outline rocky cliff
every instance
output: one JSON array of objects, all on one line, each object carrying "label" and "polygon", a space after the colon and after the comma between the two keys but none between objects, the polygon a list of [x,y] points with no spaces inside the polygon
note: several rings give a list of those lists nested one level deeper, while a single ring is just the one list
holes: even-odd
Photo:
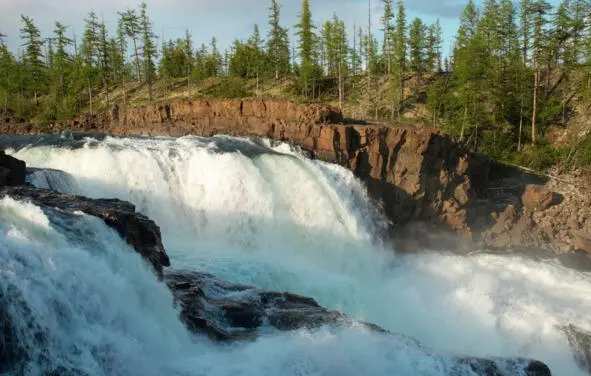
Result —
[{"label": "rocky cliff", "polygon": [[[343,124],[342,114],[330,107],[321,105],[301,105],[282,100],[241,100],[211,101],[177,101],[168,105],[121,108],[116,106],[110,111],[94,116],[86,115],[65,123],[43,128],[39,128],[6,119],[0,130],[6,133],[37,133],[71,131],[101,132],[118,135],[185,135],[210,136],[217,134],[264,137],[298,145],[315,157],[346,166],[365,182],[372,197],[380,203],[391,222],[399,240],[398,248],[414,248],[435,245],[456,248],[463,243],[503,248],[512,247],[527,247],[546,248],[554,251],[591,250],[591,213],[577,213],[577,223],[569,225],[548,219],[550,211],[565,212],[571,196],[562,194],[563,203],[553,194],[554,186],[550,187],[552,199],[540,207],[533,208],[526,202],[533,193],[526,193],[527,180],[509,183],[517,189],[505,189],[497,183],[506,184],[502,178],[491,184],[491,163],[486,157],[469,152],[434,129],[411,126],[390,127],[377,125]],[[459,234],[462,241],[458,245],[457,238],[441,235],[449,232]]]}]

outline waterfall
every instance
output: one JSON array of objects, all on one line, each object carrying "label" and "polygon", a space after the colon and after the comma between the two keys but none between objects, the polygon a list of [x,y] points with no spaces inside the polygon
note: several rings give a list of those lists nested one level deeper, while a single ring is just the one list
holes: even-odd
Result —
[{"label": "waterfall", "polygon": [[[552,261],[538,261],[514,255],[491,255],[480,253],[464,256],[426,251],[407,255],[396,254],[381,236],[388,223],[369,198],[363,185],[345,168],[307,159],[285,144],[276,145],[244,138],[118,138],[108,138],[13,147],[9,152],[36,168],[51,169],[33,173],[28,180],[35,185],[96,198],[117,198],[133,202],[138,210],[159,223],[173,267],[209,272],[229,281],[310,296],[328,308],[340,310],[357,319],[376,323],[390,330],[417,338],[425,345],[442,351],[480,356],[525,356],[543,360],[558,374],[583,375],[575,364],[566,339],[557,326],[571,323],[587,330],[591,328],[591,274],[570,269]],[[67,266],[80,272],[88,267],[83,257],[96,258],[95,249],[105,261],[88,266],[101,280],[118,281],[99,286],[95,304],[122,308],[102,326],[97,326],[97,336],[117,336],[127,322],[135,324],[122,353],[127,362],[111,354],[115,374],[160,374],[167,365],[171,374],[194,375],[258,374],[263,375],[401,374],[441,375],[448,368],[443,358],[429,355],[430,351],[354,327],[313,332],[269,333],[251,343],[223,346],[189,338],[177,322],[171,299],[163,288],[148,278],[122,244],[113,234],[92,218],[85,217],[80,226],[93,226],[102,230],[94,239],[72,241],[51,216],[25,204],[4,199],[3,204],[14,208],[11,214],[3,214],[3,221],[25,220],[44,223],[44,227],[34,226],[25,234],[4,229],[19,242],[41,244],[51,234],[67,245],[55,245],[56,252],[68,249]],[[166,320],[166,336],[152,343],[160,326],[154,324],[145,334],[141,331],[145,315],[147,324]],[[51,257],[39,246],[39,250],[26,253],[49,269]],[[77,291],[82,300],[69,302],[83,308],[86,296],[95,295]],[[112,294],[118,285],[134,298]],[[133,368],[137,357],[146,357],[144,368]],[[145,301],[146,290],[158,292],[155,300]],[[81,368],[84,362],[67,358],[63,362]],[[4,249],[2,257],[14,257],[12,247]],[[118,348],[108,341],[107,350],[115,353]],[[111,257],[127,260],[109,264]],[[79,356],[94,360],[92,352]],[[170,342],[170,350],[159,348]],[[44,268],[38,278],[50,272]],[[133,277],[124,273],[131,267]],[[63,269],[64,279],[71,269]]]}]

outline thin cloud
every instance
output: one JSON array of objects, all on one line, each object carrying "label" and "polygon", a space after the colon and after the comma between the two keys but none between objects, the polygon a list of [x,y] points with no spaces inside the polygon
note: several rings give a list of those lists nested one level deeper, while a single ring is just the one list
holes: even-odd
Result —
[{"label": "thin cloud", "polygon": [[[254,23],[259,24],[263,33],[267,29],[269,0],[146,0],[154,25],[154,31],[166,39],[183,36],[185,28],[192,30],[196,43],[207,42],[215,35],[221,48],[226,48],[235,37],[246,38],[252,33]],[[9,36],[7,40],[12,50],[20,49],[19,31],[21,27],[20,14],[32,17],[45,36],[50,36],[54,27],[54,22],[59,21],[70,26],[70,32],[81,36],[84,26],[84,19],[89,11],[93,10],[104,19],[110,29],[114,30],[117,19],[117,11],[138,7],[140,0],[103,0],[92,4],[82,1],[60,0],[0,0],[0,32]],[[318,24],[330,18],[335,12],[352,29],[354,24],[365,26],[367,22],[367,0],[311,0],[313,19]],[[432,0],[406,0],[406,6],[409,12],[409,17],[421,16],[431,23],[435,18],[450,19],[443,25],[452,25],[450,29],[456,28],[453,19],[457,19],[467,0],[440,0],[434,5]],[[283,25],[293,30],[301,5],[301,0],[280,0]],[[377,32],[382,10],[381,0],[371,0],[374,26]],[[456,30],[444,30],[448,33],[452,33]]]}]

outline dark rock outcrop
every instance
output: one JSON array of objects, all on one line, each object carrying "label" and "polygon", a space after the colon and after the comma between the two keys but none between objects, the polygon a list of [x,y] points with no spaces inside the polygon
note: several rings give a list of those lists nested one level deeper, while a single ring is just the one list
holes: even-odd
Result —
[{"label": "dark rock outcrop", "polygon": [[[314,329],[327,325],[333,326],[350,325],[355,322],[342,313],[328,310],[322,307],[313,299],[293,294],[261,290],[251,286],[232,284],[205,273],[177,271],[167,271],[165,281],[173,293],[177,302],[180,306],[181,318],[190,331],[197,333],[205,333],[218,340],[242,340],[256,337],[259,329],[269,325],[279,330]],[[490,359],[471,357],[451,357],[450,368],[444,372],[451,375],[457,374],[459,368],[467,366],[475,375],[490,376],[512,376],[516,375],[539,376],[550,376],[551,372],[547,365],[538,361],[520,358],[498,359]],[[376,325],[361,323],[369,329],[381,334],[394,337],[413,347],[423,348],[416,340],[390,332]]]},{"label": "dark rock outcrop", "polygon": [[578,365],[584,370],[591,374],[591,332],[583,330],[572,325],[567,326],[562,328],[568,340],[570,346],[573,352],[573,356]]},{"label": "dark rock outcrop", "polygon": [[[251,286],[232,284],[205,273],[177,271],[172,270],[167,272],[164,279],[174,295],[181,309],[181,317],[189,329],[195,332],[204,332],[216,339],[230,340],[256,336],[258,329],[266,323],[280,330],[294,330],[304,328],[311,329],[330,324],[345,323],[353,323],[346,315],[335,311],[330,311],[322,307],[313,299],[289,293],[283,293],[261,290]],[[367,324],[368,327],[384,331],[373,325]]]},{"label": "dark rock outcrop", "polygon": [[25,184],[26,172],[26,163],[13,157],[5,154],[4,150],[0,150],[0,186],[14,186],[21,185]]},{"label": "dark rock outcrop", "polygon": [[27,186],[17,187],[0,187],[0,196],[7,195],[15,199],[28,200],[41,207],[48,207],[70,212],[80,211],[103,219],[108,226],[116,230],[120,235],[124,239],[153,266],[158,275],[162,276],[164,266],[169,266],[170,262],[162,243],[160,229],[154,222],[145,216],[135,211],[135,206],[127,202],[116,199],[91,199],[84,197],[61,194],[51,190],[39,189]]}]

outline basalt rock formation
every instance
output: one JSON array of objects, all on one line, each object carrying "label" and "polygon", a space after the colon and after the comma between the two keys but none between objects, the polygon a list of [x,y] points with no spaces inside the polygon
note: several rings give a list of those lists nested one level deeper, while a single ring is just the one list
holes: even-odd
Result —
[{"label": "basalt rock formation", "polygon": [[0,196],[9,196],[15,199],[30,201],[38,206],[61,210],[69,213],[82,212],[103,219],[106,224],[117,231],[123,239],[127,241],[143,258],[151,264],[158,275],[162,277],[164,267],[171,264],[163,246],[159,227],[151,220],[145,216],[135,211],[134,205],[117,199],[90,199],[85,197],[61,194],[51,190],[40,189],[28,186],[19,186],[17,187],[0,187]]},{"label": "basalt rock formation", "polygon": [[[67,130],[102,132],[119,135],[186,135],[211,136],[217,134],[264,137],[296,144],[322,160],[338,163],[349,168],[366,183],[372,196],[382,204],[393,225],[397,226],[419,220],[446,226],[470,239],[473,232],[469,223],[473,214],[469,207],[475,197],[483,193],[488,183],[488,160],[482,156],[466,152],[449,138],[432,130],[409,126],[395,128],[371,125],[344,125],[341,113],[328,106],[318,105],[301,105],[281,100],[230,100],[226,101],[179,101],[169,105],[122,108],[116,106],[113,110],[94,116],[83,116],[64,124],[57,124],[47,129],[39,129],[39,132],[61,132]],[[1,128],[6,133],[36,133],[20,123],[10,123]]]},{"label": "basalt rock formation", "polygon": [[576,215],[572,209],[570,196],[553,194],[560,187],[552,186],[549,193],[541,187],[526,187],[526,181],[506,183],[504,179],[493,180],[495,165],[484,156],[472,153],[434,129],[414,126],[388,126],[344,123],[340,112],[325,105],[300,105],[282,100],[198,100],[180,101],[165,105],[136,107],[115,107],[111,110],[94,116],[85,115],[71,121],[38,129],[17,121],[10,121],[0,126],[0,133],[41,133],[71,131],[102,132],[117,135],[182,135],[212,136],[217,134],[263,137],[294,144],[325,161],[338,163],[350,169],[367,185],[369,193],[382,207],[390,220],[398,242],[397,249],[412,249],[437,246],[456,249],[464,244],[500,248],[523,247],[544,248],[552,251],[567,252],[579,249],[591,253],[591,214],[579,208],[590,207],[590,202],[580,202]]},{"label": "basalt rock formation", "polygon": [[[313,330],[323,326],[330,326],[334,327],[350,325],[355,322],[342,313],[328,310],[322,307],[313,299],[293,294],[262,290],[254,287],[229,283],[206,273],[178,271],[166,272],[165,280],[180,306],[181,317],[188,329],[196,333],[205,333],[217,340],[242,340],[255,338],[261,328],[270,326],[282,331],[301,329]],[[475,375],[486,376],[511,376],[519,374],[529,376],[548,376],[552,374],[546,364],[534,360],[521,358],[506,358],[492,359],[457,356],[444,356],[450,360],[445,362],[444,374],[462,374],[469,370]],[[422,348],[420,343],[411,338],[390,332],[374,324],[358,323],[371,330],[386,336],[390,336],[412,348]],[[430,350],[422,349],[429,354]]]},{"label": "basalt rock formation", "polygon": [[13,186],[22,185],[25,183],[26,173],[26,166],[25,162],[19,160],[9,155],[5,154],[4,150],[0,150],[0,186]]}]

